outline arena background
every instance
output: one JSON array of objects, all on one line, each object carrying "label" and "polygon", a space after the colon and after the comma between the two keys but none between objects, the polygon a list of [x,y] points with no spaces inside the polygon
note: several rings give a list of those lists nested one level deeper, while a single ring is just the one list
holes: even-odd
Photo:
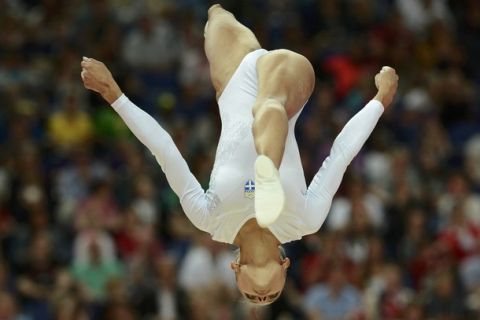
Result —
[{"label": "arena background", "polygon": [[111,0],[0,0],[0,319],[252,319],[479,319],[480,311],[480,0],[262,0],[221,2],[252,30],[266,49],[287,48],[306,55],[314,65],[317,79],[315,92],[301,116],[296,133],[308,182],[328,153],[335,136],[350,117],[374,95],[373,75],[385,64],[396,68],[401,80],[395,104],[384,114],[369,141],[353,162],[334,201],[329,217],[319,232],[285,247],[292,262],[284,295],[272,306],[254,310],[239,296],[229,267],[232,247],[212,242],[207,234],[196,231],[187,220],[152,155],[138,143],[108,105],[82,87],[79,64],[82,56],[93,57],[108,64],[127,96],[155,117],[171,134],[199,180],[207,187],[221,125],[203,50],[203,32],[209,0]]}]

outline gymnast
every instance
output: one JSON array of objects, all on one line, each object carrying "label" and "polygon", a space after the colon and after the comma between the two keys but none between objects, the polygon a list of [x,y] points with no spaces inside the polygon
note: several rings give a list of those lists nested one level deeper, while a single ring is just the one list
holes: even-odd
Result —
[{"label": "gymnast", "polygon": [[210,233],[213,240],[233,244],[239,247],[237,259],[230,264],[235,273],[238,287],[243,296],[253,303],[263,305],[271,303],[277,299],[283,290],[290,261],[285,255],[281,244],[300,239],[305,235],[317,232],[323,223],[330,208],[333,197],[339,187],[346,169],[370,135],[383,112],[390,105],[397,90],[398,76],[393,68],[383,67],[374,79],[378,92],[345,126],[334,142],[330,154],[307,188],[294,131],[295,123],[314,88],[315,76],[310,62],[303,56],[288,50],[263,50],[254,34],[230,13],[217,4],[208,9],[208,20],[205,27],[205,52],[209,62],[212,83],[216,91],[222,127],[208,190],[204,191],[194,176],[169,135],[154,119],[130,101],[120,88],[105,65],[95,59],[83,57],[81,75],[85,87],[98,93],[111,105],[138,139],[153,153],[165,174],[169,184],[176,194],[187,217],[198,229]]}]

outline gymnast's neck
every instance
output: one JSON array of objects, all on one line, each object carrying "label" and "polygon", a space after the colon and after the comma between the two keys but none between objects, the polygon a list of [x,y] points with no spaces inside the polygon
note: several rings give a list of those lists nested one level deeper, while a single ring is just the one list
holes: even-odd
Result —
[{"label": "gymnast's neck", "polygon": [[272,233],[267,229],[262,228],[257,224],[256,219],[251,219],[244,224],[237,235],[234,242],[240,249],[240,264],[252,264],[258,266],[265,265],[273,260],[280,261],[279,248],[280,243]]}]

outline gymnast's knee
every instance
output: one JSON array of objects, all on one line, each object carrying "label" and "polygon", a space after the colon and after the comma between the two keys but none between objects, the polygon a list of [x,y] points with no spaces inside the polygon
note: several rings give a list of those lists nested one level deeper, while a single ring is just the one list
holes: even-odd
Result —
[{"label": "gymnast's knee", "polygon": [[213,4],[208,10],[208,18],[209,20],[216,16],[220,15],[221,14],[227,14],[233,16],[233,14],[226,10],[219,4]]},{"label": "gymnast's knee", "polygon": [[204,35],[206,39],[209,32],[210,34],[209,29],[218,29],[216,30],[222,29],[221,33],[222,32],[233,30],[237,27],[237,22],[233,14],[226,10],[218,4],[216,4],[211,6],[208,10],[208,20],[205,26],[204,31]]}]

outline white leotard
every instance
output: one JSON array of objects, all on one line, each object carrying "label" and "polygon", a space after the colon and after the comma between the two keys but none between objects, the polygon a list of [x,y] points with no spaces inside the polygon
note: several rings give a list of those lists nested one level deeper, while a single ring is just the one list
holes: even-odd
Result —
[{"label": "white leotard", "polygon": [[[182,207],[190,221],[199,229],[210,233],[213,239],[221,242],[232,243],[241,227],[250,219],[255,217],[254,206],[254,162],[257,156],[252,133],[252,109],[257,93],[256,60],[269,51],[261,49],[250,53],[244,58],[227,85],[218,101],[222,123],[222,129],[208,190],[205,192],[192,174],[168,133],[151,117],[135,105],[124,94],[112,105],[135,135],[154,154],[174,192],[179,196]],[[286,196],[286,207],[276,222],[268,227],[281,243],[300,239],[304,235],[316,232],[322,226],[330,207],[332,199],[340,184],[347,166],[359,151],[374,128],[383,111],[383,107],[379,101],[372,100],[350,120],[334,142],[330,155],[325,161],[307,189],[300,157],[294,133],[294,126],[300,112],[290,119],[284,155],[279,171]]]}]

